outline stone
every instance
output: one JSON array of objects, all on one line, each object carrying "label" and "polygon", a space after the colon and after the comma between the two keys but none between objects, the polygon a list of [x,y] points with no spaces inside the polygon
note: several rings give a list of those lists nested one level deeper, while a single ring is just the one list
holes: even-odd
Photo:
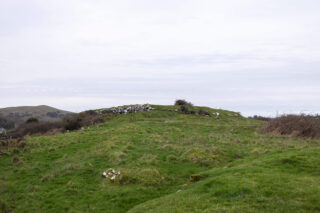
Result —
[{"label": "stone", "polygon": [[117,171],[111,168],[108,169],[102,173],[102,176],[112,181],[115,181],[117,179],[121,179],[121,172],[119,171]]}]

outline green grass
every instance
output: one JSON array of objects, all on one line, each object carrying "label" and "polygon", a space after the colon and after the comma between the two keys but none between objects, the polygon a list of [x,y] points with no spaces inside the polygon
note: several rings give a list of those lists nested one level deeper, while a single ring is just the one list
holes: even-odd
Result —
[{"label": "green grass", "polygon": [[[320,140],[305,140],[286,137],[271,137],[258,132],[261,122],[236,116],[233,112],[203,108],[209,112],[219,111],[221,115],[220,119],[196,115],[185,115],[173,111],[178,107],[170,106],[155,106],[155,111],[109,117],[105,123],[87,128],[84,130],[51,136],[31,137],[27,138],[27,152],[21,149],[18,154],[9,149],[5,155],[0,156],[0,212],[162,212],[320,212],[320,149]],[[123,173],[122,181],[111,182],[100,175],[108,168],[119,170]],[[191,183],[188,178],[193,174],[200,174],[202,178],[199,182]],[[16,164],[12,162],[14,155],[20,159]]]}]

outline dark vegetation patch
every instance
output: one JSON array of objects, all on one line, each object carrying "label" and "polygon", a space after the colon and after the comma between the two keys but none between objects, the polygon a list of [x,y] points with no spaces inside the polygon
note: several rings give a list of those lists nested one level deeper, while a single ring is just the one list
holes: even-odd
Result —
[{"label": "dark vegetation patch", "polygon": [[190,109],[185,105],[181,105],[180,108],[180,112],[182,112],[184,114],[196,114],[196,111],[194,109]]},{"label": "dark vegetation patch", "polygon": [[39,122],[36,118],[32,118],[28,119],[25,123],[20,125],[20,126],[9,133],[7,135],[16,138],[22,137],[27,135],[44,134],[50,132],[62,132],[76,130],[80,129],[85,126],[93,125],[99,123],[103,123],[105,120],[103,115],[99,114],[94,111],[90,110],[67,117],[63,118],[63,121],[51,122]]},{"label": "dark vegetation patch", "polygon": [[194,105],[190,102],[185,101],[187,100],[181,99],[177,99],[179,100],[176,100],[174,105],[177,106],[192,106]]},{"label": "dark vegetation patch", "polygon": [[59,117],[59,113],[57,112],[47,112],[46,115],[50,117],[55,118]]},{"label": "dark vegetation patch", "polygon": [[257,120],[265,121],[269,121],[273,118],[267,117],[256,115],[255,115],[251,117],[247,117],[249,118]]},{"label": "dark vegetation patch", "polygon": [[14,138],[19,138],[27,135],[42,134],[54,129],[62,129],[63,127],[63,126],[62,122],[32,122],[30,123],[26,123],[22,124],[17,128],[12,131],[13,132],[8,133],[8,135]]},{"label": "dark vegetation patch", "polygon": [[[191,105],[179,105],[180,107],[180,112],[184,114],[196,114],[196,111],[193,109],[191,109],[189,108],[193,106]],[[198,112],[199,115],[206,116],[210,116],[210,113],[209,112],[202,109],[199,109]]]},{"label": "dark vegetation patch", "polygon": [[210,116],[209,112],[204,110],[200,109],[198,112],[199,115],[208,116]]},{"label": "dark vegetation patch", "polygon": [[15,126],[14,122],[7,119],[0,115],[0,128],[9,129],[13,129]]},{"label": "dark vegetation patch", "polygon": [[262,127],[262,131],[266,133],[278,135],[287,135],[296,137],[309,138],[320,138],[320,116],[318,115],[314,116],[301,114],[302,115],[284,115],[270,120]]},{"label": "dark vegetation patch", "polygon": [[191,114],[189,108],[185,105],[181,105],[180,107],[180,111],[185,114]]},{"label": "dark vegetation patch", "polygon": [[34,117],[30,117],[32,118],[27,119],[26,123],[37,123],[40,121],[36,118]]},{"label": "dark vegetation patch", "polygon": [[99,115],[96,111],[90,110],[89,110],[64,119],[63,122],[63,123],[65,130],[76,130],[81,128],[82,127],[96,124],[105,122],[104,116],[100,114]]}]

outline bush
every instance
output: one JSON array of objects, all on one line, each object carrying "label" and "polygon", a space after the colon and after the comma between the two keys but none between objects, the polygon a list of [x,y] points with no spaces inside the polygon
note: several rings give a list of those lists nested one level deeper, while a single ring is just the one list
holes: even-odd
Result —
[{"label": "bush", "polygon": [[28,121],[24,122],[28,124],[29,123],[37,123],[40,121],[36,118],[32,117],[26,120]]},{"label": "bush", "polygon": [[266,133],[270,133],[278,135],[289,135],[298,137],[313,138],[320,138],[320,117],[319,115],[315,116],[313,116],[301,114],[302,115],[284,115],[270,120],[262,127],[262,131]]},{"label": "bush", "polygon": [[65,118],[63,121],[63,126],[65,130],[71,130],[69,131],[76,130],[77,130],[81,128],[81,123],[82,119],[78,116],[70,116],[72,117]]},{"label": "bush", "polygon": [[200,109],[198,112],[199,115],[208,116],[210,116],[210,113],[204,110]]},{"label": "bush", "polygon": [[97,115],[99,114],[95,111],[93,110],[90,110],[83,112],[83,114],[88,115],[95,116],[93,115]]},{"label": "bush", "polygon": [[84,126],[87,126],[105,122],[104,116],[99,114],[96,112],[92,110],[87,111],[83,112],[76,114],[70,117],[68,117],[63,120],[65,128],[65,130],[75,130],[79,129]]},{"label": "bush", "polygon": [[180,111],[185,114],[190,114],[190,112],[187,106],[183,105],[180,106]]},{"label": "bush", "polygon": [[42,134],[54,129],[63,129],[63,127],[62,122],[42,122],[34,123],[36,122],[32,122],[30,123],[26,123],[22,124],[17,128],[10,132],[10,136],[14,137],[15,138],[22,137],[26,135],[30,135],[37,134],[41,133]]},{"label": "bush", "polygon": [[176,100],[174,105],[179,106],[192,106],[194,105],[190,102],[186,102],[188,101],[181,99],[177,99],[179,100]]},{"label": "bush", "polygon": [[180,107],[180,111],[185,114],[195,114],[196,113],[195,110],[189,110],[189,108],[185,105],[181,105]]},{"label": "bush", "polygon": [[257,115],[252,116],[254,117],[247,117],[249,118],[257,120],[266,121],[272,120],[270,119],[272,118]]}]

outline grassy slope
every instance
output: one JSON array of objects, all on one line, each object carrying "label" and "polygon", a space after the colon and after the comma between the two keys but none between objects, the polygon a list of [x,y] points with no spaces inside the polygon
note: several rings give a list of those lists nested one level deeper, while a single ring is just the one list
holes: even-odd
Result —
[{"label": "grassy slope", "polygon": [[[27,142],[28,151],[17,154],[22,162],[12,164],[12,152],[8,150],[8,156],[0,156],[0,208],[15,212],[143,212],[258,212],[320,211],[320,178],[319,140],[301,140],[282,137],[271,137],[258,133],[260,122],[235,116],[230,112],[219,110],[222,115],[220,119],[195,115],[185,115],[172,111],[176,107],[170,106],[155,106],[156,111],[110,117],[106,123],[81,131],[52,136],[30,137]],[[130,183],[125,184],[113,183],[101,177],[102,171],[110,167],[120,170]],[[204,178],[197,183],[189,184],[189,175],[199,172]]]}]

